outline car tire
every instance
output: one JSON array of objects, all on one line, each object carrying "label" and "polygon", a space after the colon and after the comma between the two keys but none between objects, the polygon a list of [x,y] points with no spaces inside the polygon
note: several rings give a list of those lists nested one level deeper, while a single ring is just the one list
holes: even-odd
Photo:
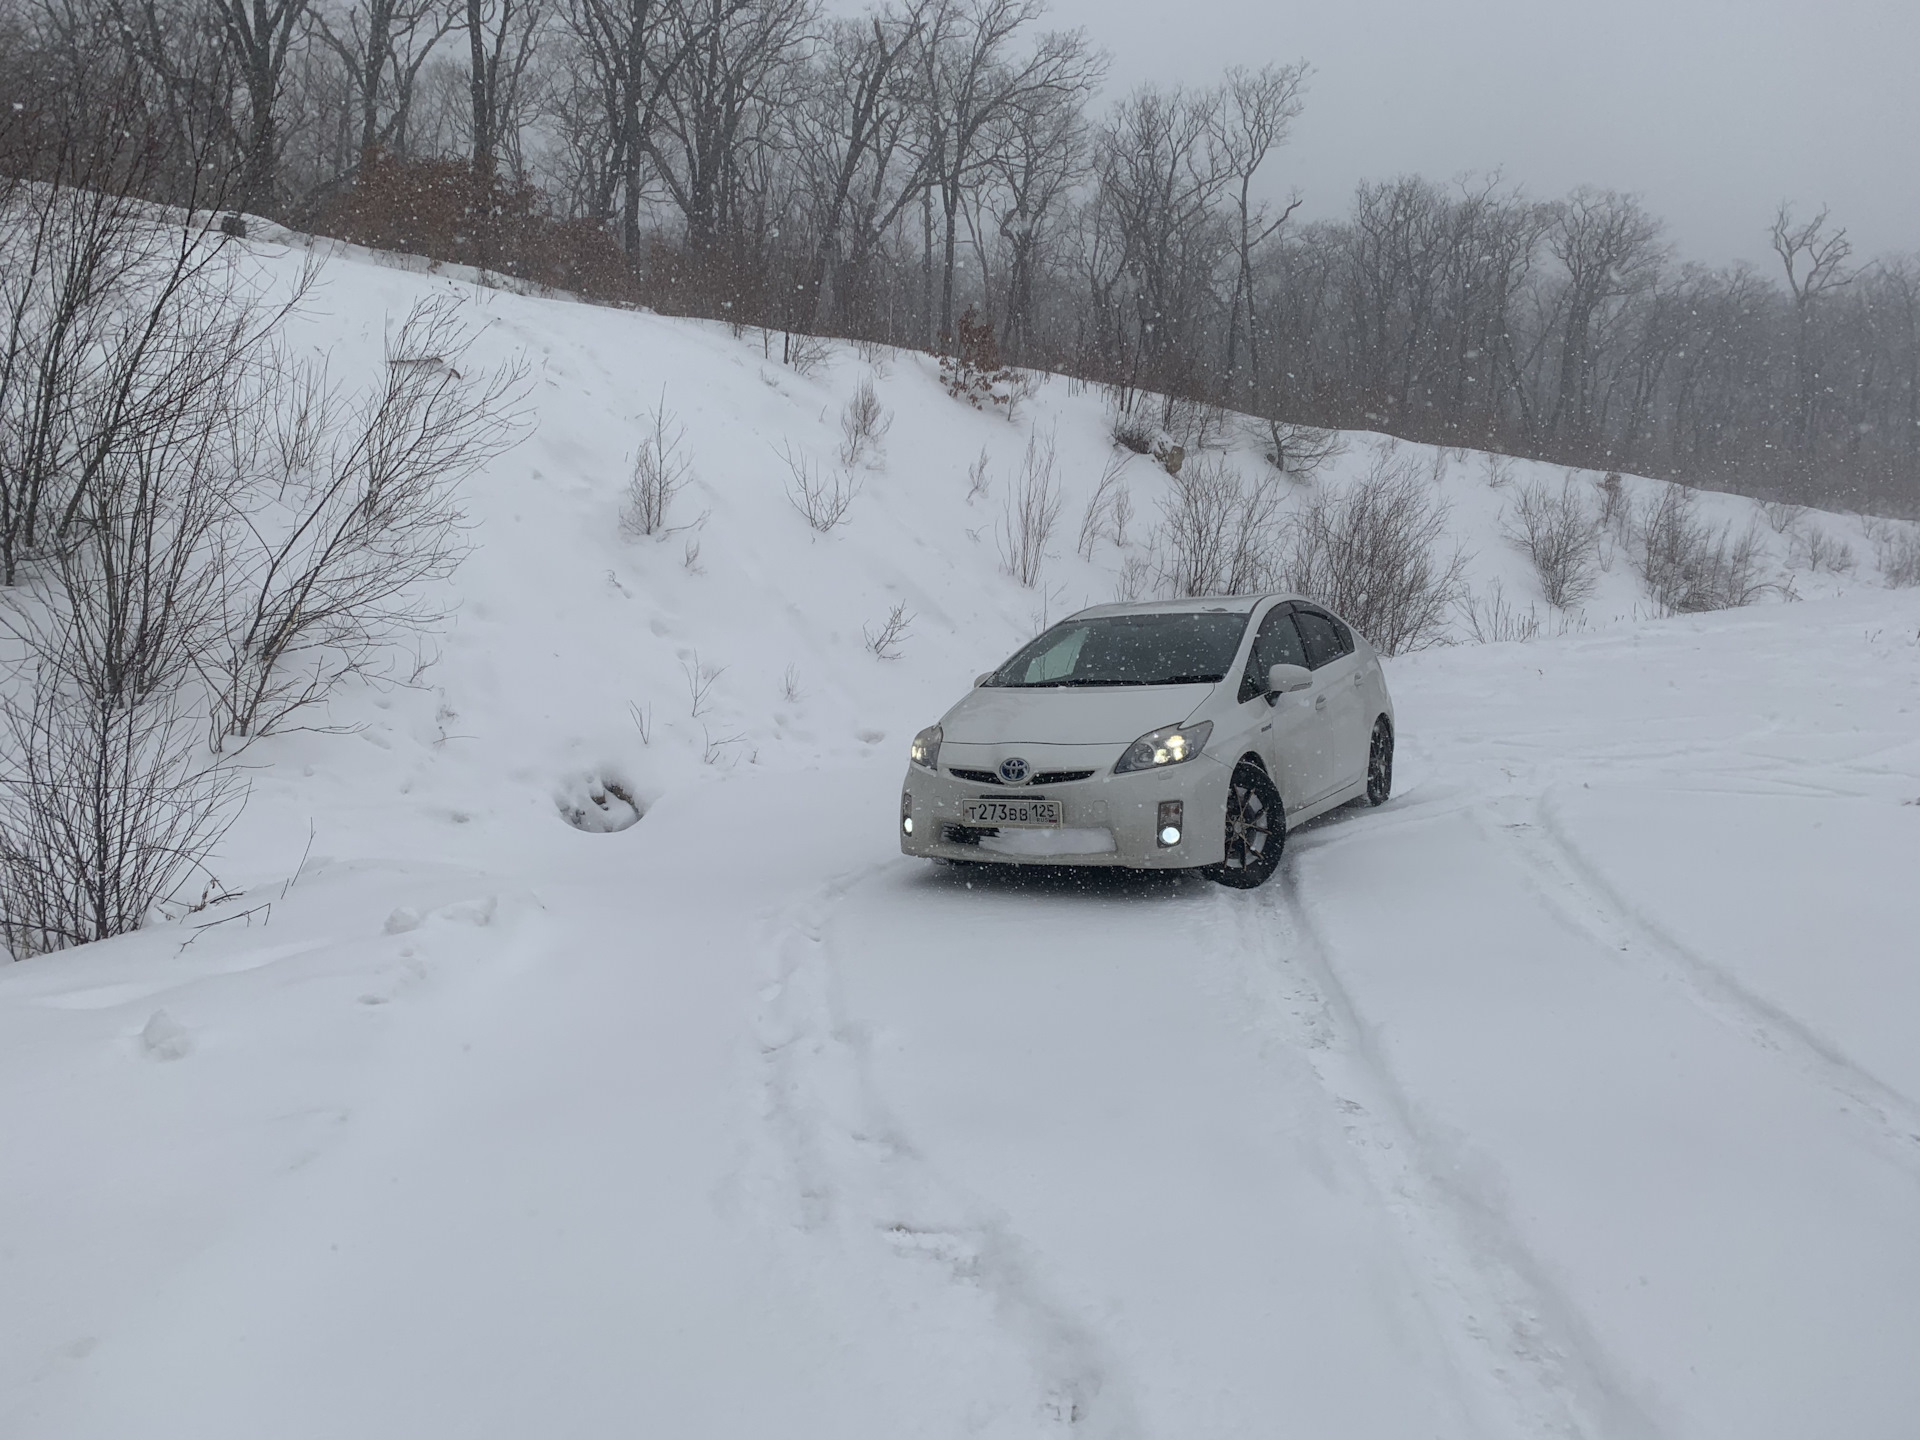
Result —
[{"label": "car tire", "polygon": [[1383,716],[1376,721],[1371,738],[1367,771],[1366,798],[1369,805],[1376,806],[1384,804],[1390,796],[1392,787],[1394,739],[1392,729],[1387,719]]},{"label": "car tire", "polygon": [[1280,793],[1264,770],[1250,763],[1243,763],[1235,768],[1229,787],[1225,809],[1225,855],[1221,863],[1206,867],[1204,873],[1217,883],[1233,888],[1251,889],[1262,885],[1277,870],[1285,842],[1285,815]]}]

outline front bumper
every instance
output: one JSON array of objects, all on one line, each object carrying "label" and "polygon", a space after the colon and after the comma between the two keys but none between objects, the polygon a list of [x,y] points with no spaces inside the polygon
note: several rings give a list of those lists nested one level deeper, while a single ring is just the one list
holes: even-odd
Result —
[{"label": "front bumper", "polygon": [[[992,772],[1004,757],[989,747],[950,745],[942,748],[938,773],[910,765],[904,784],[897,824],[902,853],[916,857],[1015,864],[1070,865],[1176,870],[1218,863],[1223,858],[1225,801],[1230,771],[1207,753],[1161,770],[1111,774],[1120,747],[1102,747],[1095,757],[1080,747],[1021,746],[1035,773],[1092,770],[1085,779],[1018,786],[996,785],[954,775],[953,769]],[[1064,803],[1061,830],[971,830],[961,823],[964,800],[1044,798]],[[1180,841],[1168,847],[1158,843],[1160,803],[1180,801],[1183,813]]]}]

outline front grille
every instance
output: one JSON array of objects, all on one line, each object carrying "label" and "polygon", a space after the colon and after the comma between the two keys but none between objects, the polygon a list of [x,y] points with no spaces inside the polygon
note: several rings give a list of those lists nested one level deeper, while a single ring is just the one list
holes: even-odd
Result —
[{"label": "front grille", "polygon": [[983,837],[998,836],[998,829],[993,827],[972,827],[953,824],[946,824],[942,830],[942,839],[946,844],[969,846],[977,846]]},{"label": "front grille", "polygon": [[[1029,784],[1034,787],[1056,784],[1072,783],[1090,778],[1095,772],[1089,769],[1041,772],[1033,776]],[[949,774],[969,783],[1000,786],[1005,783],[997,772],[991,770],[950,767]]]}]

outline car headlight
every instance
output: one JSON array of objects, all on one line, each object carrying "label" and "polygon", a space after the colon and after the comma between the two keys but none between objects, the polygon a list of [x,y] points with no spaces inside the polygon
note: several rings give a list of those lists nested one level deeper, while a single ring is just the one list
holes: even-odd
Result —
[{"label": "car headlight", "polygon": [[931,770],[936,770],[938,756],[943,737],[942,727],[935,725],[922,730],[913,739],[910,750],[910,763]]},{"label": "car headlight", "polygon": [[1204,721],[1193,724],[1167,727],[1146,734],[1130,745],[1114,766],[1113,773],[1118,774],[1159,768],[1189,760],[1200,754],[1211,732],[1212,724]]}]

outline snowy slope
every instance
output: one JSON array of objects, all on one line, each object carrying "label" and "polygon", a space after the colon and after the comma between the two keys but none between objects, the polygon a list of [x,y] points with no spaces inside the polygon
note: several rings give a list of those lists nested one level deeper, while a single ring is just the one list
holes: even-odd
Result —
[{"label": "snowy slope", "polygon": [[[1403,734],[1399,799],[1298,832],[1280,878],[1251,896],[1189,882],[966,880],[898,858],[890,824],[906,738],[1045,618],[1113,595],[1124,552],[1072,553],[1082,505],[1110,455],[1100,398],[1053,380],[1010,423],[948,399],[921,356],[870,364],[845,348],[806,378],[721,327],[475,291],[480,355],[532,358],[538,430],[469,489],[475,551],[452,585],[461,609],[424,687],[341,695],[328,733],[289,734],[256,748],[252,802],[216,868],[241,897],[185,922],[0,971],[0,1436],[610,1435],[1907,1436],[1920,1394],[1920,1085],[1913,873],[1920,835],[1920,594],[1791,568],[1787,541],[1765,530],[1779,577],[1809,602],[1656,622],[1622,555],[1566,638],[1441,649],[1390,663]],[[293,337],[351,376],[416,296],[461,282],[339,254]],[[785,500],[783,448],[831,456],[841,404],[866,375],[895,419],[845,528],[817,537]],[[643,416],[663,395],[684,426],[697,477],[673,518],[702,524],[658,543],[620,538],[619,494]],[[1034,427],[1057,443],[1066,505],[1040,589],[1002,575],[993,528]],[[1538,593],[1497,519],[1531,465],[1496,490],[1477,455],[1437,473],[1479,592]],[[613,780],[649,810],[630,830],[586,834],[560,819]],[[862,641],[902,601],[915,619],[898,660],[877,660]],[[1166,481],[1140,459],[1126,471],[1143,533]],[[1384,440],[1360,435],[1322,485],[1350,482]],[[1811,519],[1870,556],[1861,520]],[[261,246],[262,273],[278,284],[301,257]],[[969,501],[967,471],[984,448],[993,491]],[[1716,495],[1703,508],[1744,524],[1750,502]],[[712,677],[697,716],[687,677]]]}]

